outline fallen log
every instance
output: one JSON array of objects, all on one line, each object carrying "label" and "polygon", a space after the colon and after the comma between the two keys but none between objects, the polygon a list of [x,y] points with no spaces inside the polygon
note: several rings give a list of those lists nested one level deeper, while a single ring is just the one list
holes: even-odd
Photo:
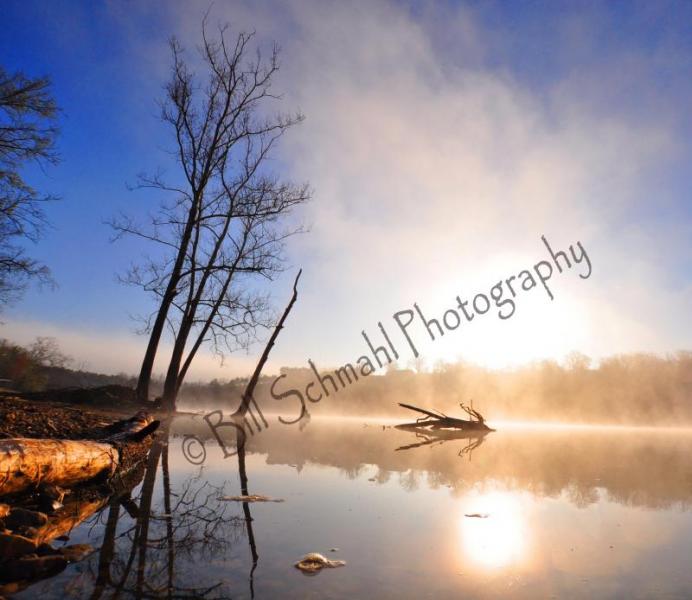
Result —
[{"label": "fallen log", "polygon": [[85,440],[81,441],[19,438],[0,440],[0,496],[17,493],[45,484],[69,487],[95,478],[101,475],[111,476],[121,464],[122,448],[131,442],[138,442],[155,430],[159,423],[155,421],[144,412],[140,412],[132,418],[112,425],[111,436],[99,441]]},{"label": "fallen log", "polygon": [[468,431],[495,431],[486,425],[484,417],[477,411],[461,403],[460,406],[472,419],[461,419],[450,417],[439,411],[433,411],[417,407],[403,403],[399,403],[399,406],[426,415],[415,422],[396,425],[397,428],[417,431],[424,430],[454,429]]}]

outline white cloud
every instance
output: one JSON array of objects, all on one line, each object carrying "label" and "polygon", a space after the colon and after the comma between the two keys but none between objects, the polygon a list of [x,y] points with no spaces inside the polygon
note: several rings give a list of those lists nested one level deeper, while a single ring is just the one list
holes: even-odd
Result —
[{"label": "white cloud", "polygon": [[[512,45],[481,24],[469,9],[446,9],[443,17],[429,6],[414,21],[407,7],[389,2],[351,3],[298,2],[214,4],[209,19],[227,20],[236,28],[257,28],[259,40],[276,39],[283,48],[281,82],[287,108],[300,107],[308,120],[288,136],[279,159],[291,178],[310,181],[316,196],[304,215],[313,232],[291,242],[291,261],[305,269],[299,301],[273,356],[275,364],[304,364],[308,356],[325,365],[352,360],[365,349],[359,330],[374,331],[377,322],[416,302],[439,317],[457,295],[486,291],[496,282],[544,258],[541,233],[560,249],[581,240],[593,263],[593,276],[584,282],[573,273],[554,278],[555,302],[539,294],[518,299],[517,313],[508,323],[491,316],[422,349],[427,361],[460,356],[494,364],[506,364],[578,350],[597,356],[623,351],[676,349],[689,344],[691,284],[681,265],[690,252],[690,223],[675,219],[677,196],[665,188],[664,172],[680,155],[684,133],[677,122],[689,99],[689,88],[675,86],[676,97],[651,90],[652,73],[682,57],[664,44],[653,54],[619,51],[593,59],[599,12],[564,25],[565,71],[541,86],[506,67],[483,66],[497,44],[506,52]],[[85,351],[98,369],[118,362],[112,370],[136,370],[143,342],[123,336],[113,357],[99,347],[100,334],[93,338],[62,332],[75,355]],[[198,40],[201,19],[208,2],[168,4],[171,27],[191,49]],[[130,30],[134,45],[148,57],[139,67],[159,79],[166,59]],[[280,303],[289,291],[288,277],[275,290]],[[232,361],[234,371],[249,369],[250,361]],[[196,373],[214,372],[204,360]]]},{"label": "white cloud", "polygon": [[[286,155],[296,176],[309,180],[317,191],[310,215],[315,227],[294,253],[295,261],[309,264],[309,278],[294,342],[304,353],[323,354],[327,361],[345,360],[362,346],[357,333],[416,301],[434,311],[452,303],[456,292],[481,290],[543,257],[539,236],[544,233],[559,248],[581,240],[595,263],[592,279],[568,285],[560,281],[554,304],[542,298],[531,312],[518,308],[515,324],[478,322],[463,336],[454,334],[427,350],[438,357],[462,355],[499,365],[577,349],[598,355],[621,351],[674,349],[687,343],[680,326],[691,322],[683,307],[690,291],[666,285],[676,265],[667,260],[689,245],[689,238],[674,234],[674,218],[650,223],[635,215],[663,201],[645,194],[656,191],[651,179],[678,151],[678,132],[671,126],[669,114],[641,116],[624,107],[599,105],[593,98],[613,95],[621,80],[631,83],[634,72],[646,72],[651,66],[627,56],[627,76],[617,72],[618,62],[606,61],[615,72],[612,80],[590,77],[576,69],[542,92],[500,70],[481,69],[436,53],[435,30],[413,21],[406,10],[384,2],[368,12],[330,3],[329,10],[299,3],[294,18],[301,33],[287,45],[285,85],[309,118],[300,131],[293,134]],[[485,36],[464,12],[453,24],[479,41]],[[676,307],[675,319],[667,319],[661,307]]]}]

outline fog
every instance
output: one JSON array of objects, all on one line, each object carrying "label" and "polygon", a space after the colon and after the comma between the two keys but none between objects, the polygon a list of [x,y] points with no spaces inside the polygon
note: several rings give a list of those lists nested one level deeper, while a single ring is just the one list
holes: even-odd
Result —
[{"label": "fog", "polygon": [[[493,370],[466,363],[440,364],[429,373],[391,368],[383,375],[362,376],[356,365],[357,378],[335,369],[320,370],[321,384],[313,371],[306,369],[283,369],[280,376],[262,378],[255,395],[263,412],[279,413],[287,421],[298,419],[302,404],[310,415],[352,415],[387,416],[411,421],[412,413],[399,407],[400,402],[441,410],[451,416],[464,416],[458,403],[473,404],[489,421],[506,420],[675,426],[683,424],[692,425],[692,352],[680,352],[664,356],[649,354],[632,354],[613,356],[593,365],[588,357],[574,353],[563,363],[544,361],[509,370]],[[218,408],[229,410],[237,407],[245,382],[242,378],[226,383],[216,381],[209,385],[187,385],[182,389],[181,410],[197,411]],[[320,396],[318,403],[308,400]]]}]

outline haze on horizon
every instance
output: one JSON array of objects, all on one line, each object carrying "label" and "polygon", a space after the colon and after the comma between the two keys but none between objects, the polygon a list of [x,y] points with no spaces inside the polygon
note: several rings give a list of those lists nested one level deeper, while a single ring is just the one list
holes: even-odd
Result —
[{"label": "haze on horizon", "polygon": [[[587,280],[574,271],[552,276],[553,301],[539,288],[519,296],[513,317],[503,321],[491,312],[432,342],[420,325],[415,331],[423,366],[461,360],[492,367],[516,366],[544,358],[561,359],[576,350],[597,359],[617,353],[674,351],[691,348],[692,262],[691,144],[692,38],[679,4],[676,17],[665,2],[571,7],[568,3],[536,3],[526,10],[499,4],[448,3],[437,7],[381,1],[365,6],[298,1],[212,4],[209,22],[229,22],[234,31],[253,28],[264,45],[276,40],[282,48],[280,80],[285,110],[300,108],[307,120],[284,138],[275,167],[292,180],[310,182],[314,198],[298,217],[311,231],[290,241],[286,274],[271,290],[279,311],[287,300],[295,270],[303,268],[299,299],[265,371],[276,374],[280,366],[306,367],[308,358],[325,368],[353,361],[367,349],[361,331],[376,334],[379,320],[392,328],[392,314],[419,305],[427,315],[441,317],[458,295],[470,297],[546,258],[542,234],[559,250],[581,242],[594,268]],[[3,313],[0,336],[25,344],[37,336],[53,336],[77,364],[99,372],[137,372],[146,341],[135,335],[131,316],[153,309],[141,292],[118,285],[114,276],[147,249],[133,242],[111,244],[103,221],[120,211],[143,216],[156,205],[155,196],[125,189],[139,172],[172,167],[164,150],[170,143],[155,106],[170,67],[166,39],[174,33],[192,55],[208,2],[53,5],[31,1],[3,8],[9,34],[0,40],[5,67],[52,77],[57,103],[62,109],[59,166],[31,174],[31,182],[63,198],[46,209],[54,229],[31,251],[50,266],[59,285],[56,290],[31,288],[23,300]],[[253,353],[230,356],[222,367],[211,353],[200,355],[190,379],[228,378],[250,372],[260,346]],[[409,366],[412,356],[402,352],[401,367]],[[393,328],[398,348],[407,341]]]}]

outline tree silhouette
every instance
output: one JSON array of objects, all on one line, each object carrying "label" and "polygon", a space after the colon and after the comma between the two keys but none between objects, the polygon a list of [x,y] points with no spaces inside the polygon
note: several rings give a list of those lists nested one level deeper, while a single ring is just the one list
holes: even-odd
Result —
[{"label": "tree silhouette", "polygon": [[27,256],[24,246],[25,241],[37,242],[46,225],[42,204],[55,198],[40,193],[25,181],[20,172],[25,165],[32,163],[42,165],[56,162],[55,141],[57,133],[56,120],[57,108],[50,90],[50,82],[46,77],[30,78],[20,72],[10,74],[0,66],[0,304],[6,304],[17,299],[31,278],[44,282],[51,282],[48,267]]},{"label": "tree silhouette", "polygon": [[185,62],[183,49],[176,40],[171,40],[173,67],[161,116],[173,132],[180,183],[171,183],[158,174],[140,177],[138,187],[159,190],[171,197],[145,227],[124,216],[111,222],[118,235],[134,235],[156,244],[164,251],[164,258],[154,258],[132,267],[123,280],[155,295],[159,306],[148,322],[149,340],[136,389],[141,400],[147,400],[154,361],[166,323],[170,326],[175,341],[164,385],[164,402],[173,407],[179,389],[200,347],[208,341],[219,355],[250,344],[258,327],[271,325],[266,296],[252,291],[252,279],[270,280],[281,270],[284,241],[302,228],[284,225],[287,215],[310,197],[306,186],[283,182],[266,163],[283,133],[303,119],[301,114],[268,116],[273,102],[280,98],[272,88],[272,81],[279,68],[277,48],[265,59],[259,50],[252,52],[253,34],[240,33],[232,43],[225,27],[220,27],[218,41],[209,39],[204,26],[201,56],[206,82],[201,84]]}]

